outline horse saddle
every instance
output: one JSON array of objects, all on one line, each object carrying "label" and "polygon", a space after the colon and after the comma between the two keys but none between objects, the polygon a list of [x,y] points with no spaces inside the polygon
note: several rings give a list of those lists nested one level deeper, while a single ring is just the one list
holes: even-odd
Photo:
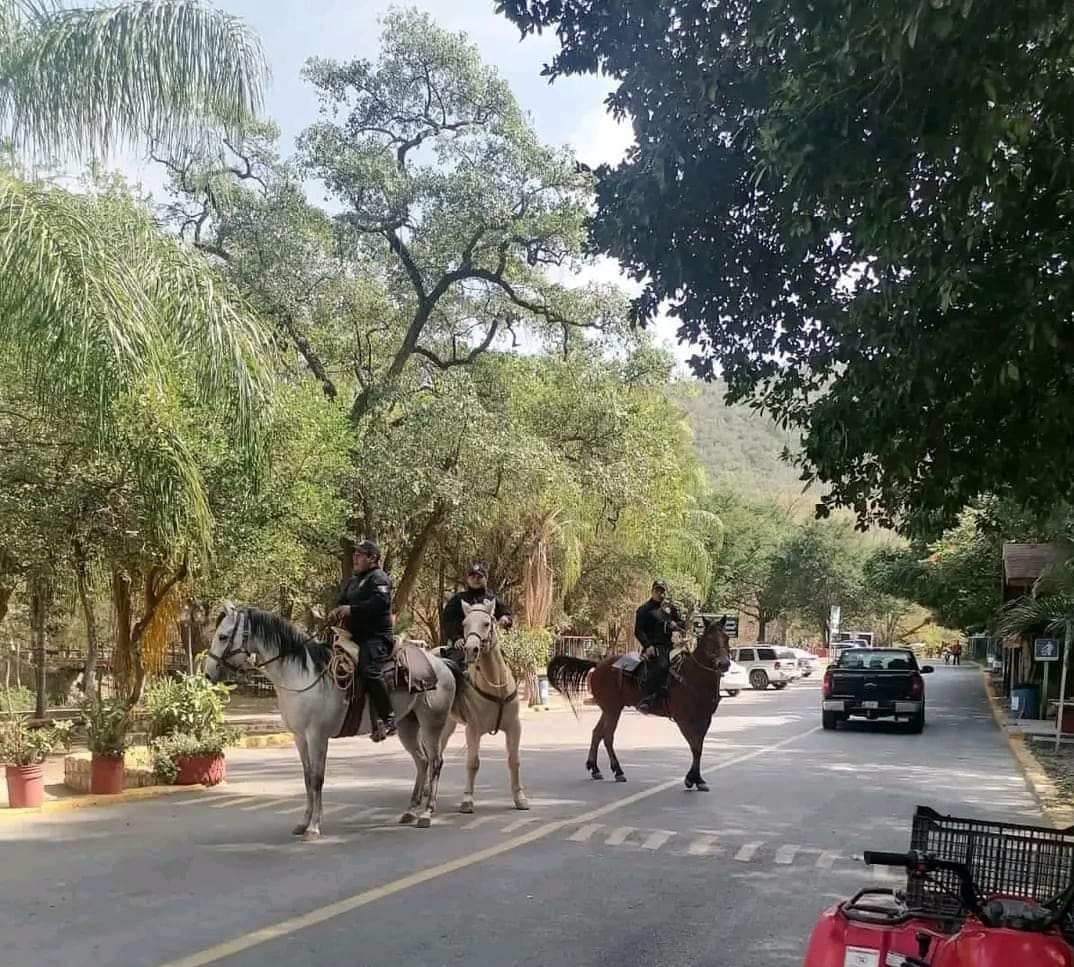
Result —
[{"label": "horse saddle", "polygon": [[[634,651],[623,654],[613,663],[613,667],[628,676],[640,676],[644,662],[639,651]],[[685,652],[681,649],[676,649],[671,654],[671,675],[677,679],[681,678],[679,671]]]},{"label": "horse saddle", "polygon": [[[417,693],[435,689],[437,685],[437,676],[427,652],[418,641],[397,641],[391,655],[380,663],[385,682],[390,690],[405,689],[411,693]],[[335,635],[332,647],[350,658],[353,663],[354,673],[336,683],[347,691],[347,708],[342,725],[335,738],[352,737],[369,731],[369,720],[366,712],[367,692],[363,678],[358,672],[359,647],[344,631]]]}]

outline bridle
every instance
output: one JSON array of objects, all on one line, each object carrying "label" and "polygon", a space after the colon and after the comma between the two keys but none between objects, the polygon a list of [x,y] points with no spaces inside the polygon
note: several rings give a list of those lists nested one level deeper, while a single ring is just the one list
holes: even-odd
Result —
[{"label": "bridle", "polygon": [[[237,611],[237,619],[226,641],[225,650],[219,655],[215,654],[210,646],[207,655],[237,675],[250,670],[259,670],[279,660],[280,654],[266,661],[258,661],[256,654],[249,650],[248,645],[250,634],[248,615],[245,609]],[[235,664],[229,659],[240,655],[246,658],[241,664]]]},{"label": "bridle", "polygon": [[[499,732],[506,705],[513,701],[517,698],[519,689],[517,682],[511,693],[505,697],[491,694],[480,687],[470,679],[470,687],[480,696],[498,707],[497,719],[493,728],[488,734],[495,735]],[[496,645],[498,638],[498,628],[495,617],[495,609],[489,609],[479,605],[490,617],[490,627],[489,634],[487,639],[477,632],[469,632],[463,637],[463,648],[471,638],[476,638],[479,644],[478,649],[479,656],[490,652]],[[500,689],[507,687],[507,681],[497,683],[489,681],[489,687]]]},{"label": "bridle", "polygon": [[[258,671],[280,660],[282,652],[267,660],[259,661],[255,653],[249,650],[248,645],[250,632],[247,609],[240,609],[237,613],[236,623],[226,640],[227,644],[222,654],[215,655],[210,647],[207,655],[236,674],[243,674],[251,670]],[[331,668],[333,664],[330,660],[310,684],[301,688],[292,688],[275,682],[273,687],[292,693],[299,694],[309,691],[320,683]],[[245,661],[237,665],[228,660],[237,655],[245,656]]]}]

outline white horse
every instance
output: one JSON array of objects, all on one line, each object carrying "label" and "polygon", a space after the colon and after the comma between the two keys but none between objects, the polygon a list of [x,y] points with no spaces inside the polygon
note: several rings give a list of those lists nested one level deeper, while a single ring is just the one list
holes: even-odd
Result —
[{"label": "white horse", "polygon": [[[207,655],[205,670],[210,680],[219,681],[229,672],[259,669],[275,686],[281,716],[293,736],[302,762],[306,793],[306,811],[302,821],[292,832],[309,840],[319,836],[328,742],[341,731],[348,709],[348,694],[336,684],[330,666],[331,650],[284,619],[268,612],[226,604]],[[416,777],[410,804],[399,821],[427,828],[435,811],[444,747],[454,727],[450,711],[460,692],[466,692],[466,682],[460,671],[431,653],[427,653],[436,678],[435,688],[413,693],[398,687],[390,692],[399,738],[415,762]],[[368,703],[357,735],[369,732]],[[336,629],[345,644],[351,640],[344,630]]]},{"label": "white horse", "polygon": [[520,707],[517,684],[503,656],[499,643],[494,599],[474,604],[463,602],[463,647],[466,654],[468,686],[457,693],[452,712],[452,721],[444,740],[445,746],[459,720],[465,725],[467,750],[467,781],[459,812],[471,814],[474,810],[474,787],[480,764],[479,754],[482,735],[503,731],[505,738],[510,785],[515,807],[520,810],[529,810],[529,804],[521,783],[519,751],[521,735]]}]

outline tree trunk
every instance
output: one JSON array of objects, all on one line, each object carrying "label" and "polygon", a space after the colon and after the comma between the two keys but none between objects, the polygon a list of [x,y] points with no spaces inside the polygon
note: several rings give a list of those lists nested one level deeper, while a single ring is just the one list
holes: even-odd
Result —
[{"label": "tree trunk", "polygon": [[404,610],[415,585],[427,550],[437,529],[442,521],[447,509],[443,504],[437,504],[414,541],[407,556],[403,575],[395,592],[393,602],[394,613],[399,614]]},{"label": "tree trunk", "polygon": [[112,579],[112,598],[114,629],[113,644],[113,673],[117,691],[126,690],[133,680],[133,656],[131,646],[131,619],[132,615],[131,594],[131,577],[125,571],[114,567]]},{"label": "tree trunk", "polygon": [[35,715],[39,719],[44,717],[47,711],[46,628],[48,605],[48,589],[43,579],[35,576],[31,585],[31,622],[35,668],[35,682],[36,692]]},{"label": "tree trunk", "polygon": [[82,547],[76,543],[74,550],[77,591],[83,612],[87,645],[87,649],[83,672],[83,688],[85,697],[89,702],[97,699],[96,673],[99,650],[99,640],[95,614],[91,597],[87,566]]},{"label": "tree trunk", "polygon": [[0,622],[3,622],[9,608],[9,603],[15,589],[13,582],[11,585],[6,584],[0,585]]},{"label": "tree trunk", "polygon": [[349,580],[353,573],[353,562],[354,542],[348,538],[341,539],[340,563],[341,583],[345,585]]},{"label": "tree trunk", "polygon": [[767,642],[766,634],[767,632],[768,616],[764,611],[760,611],[757,618],[758,626],[758,642]]}]

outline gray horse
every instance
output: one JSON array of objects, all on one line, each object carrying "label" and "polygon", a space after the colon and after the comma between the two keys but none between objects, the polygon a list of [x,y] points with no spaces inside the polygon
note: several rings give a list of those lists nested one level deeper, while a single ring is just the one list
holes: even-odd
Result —
[{"label": "gray horse", "polygon": [[[289,622],[269,612],[226,604],[206,657],[205,672],[210,681],[220,681],[229,673],[257,669],[274,684],[281,716],[294,738],[303,766],[306,794],[306,811],[302,822],[292,832],[310,840],[319,837],[328,742],[341,731],[347,709],[347,694],[336,684],[330,668],[330,650]],[[399,821],[429,828],[436,806],[439,780],[443,761],[442,749],[453,726],[450,713],[458,691],[467,685],[460,672],[434,655],[429,655],[436,677],[436,688],[414,694],[401,689],[393,690],[391,696],[398,725],[397,734],[416,765],[416,777],[410,805]],[[368,733],[368,707],[359,734]],[[349,639],[345,632],[336,629],[346,643]]]}]

